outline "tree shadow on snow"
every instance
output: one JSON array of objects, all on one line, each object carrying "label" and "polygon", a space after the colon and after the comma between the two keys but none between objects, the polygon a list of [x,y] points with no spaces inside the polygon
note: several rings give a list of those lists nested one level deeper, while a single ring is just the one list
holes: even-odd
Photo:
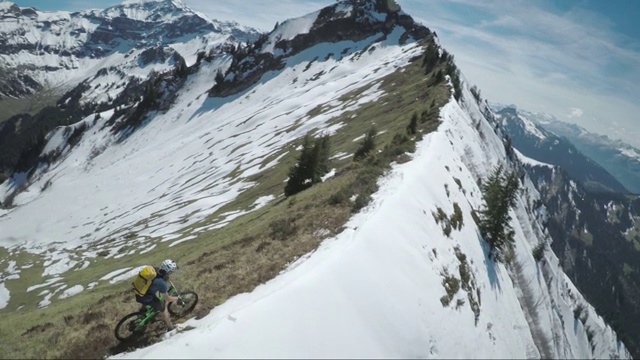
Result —
[{"label": "tree shadow on snow", "polygon": [[495,261],[491,258],[489,245],[478,233],[478,239],[483,250],[484,258],[484,263],[486,267],[489,280],[492,289],[497,289],[502,292],[500,281],[497,272],[497,265]]}]

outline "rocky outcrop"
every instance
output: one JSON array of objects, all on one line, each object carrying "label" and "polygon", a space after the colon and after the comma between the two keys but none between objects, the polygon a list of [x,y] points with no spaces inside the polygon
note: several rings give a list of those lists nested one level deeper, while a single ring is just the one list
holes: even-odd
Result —
[{"label": "rocky outcrop", "polygon": [[394,1],[380,0],[346,0],[324,8],[318,14],[309,31],[298,34],[291,38],[282,38],[280,28],[284,25],[277,26],[271,33],[260,38],[246,50],[239,50],[234,53],[233,63],[223,78],[219,78],[217,82],[210,91],[210,96],[217,97],[225,97],[243,91],[260,79],[268,71],[280,70],[283,66],[283,60],[315,45],[322,43],[332,43],[347,40],[357,42],[373,36],[378,36],[381,40],[399,26],[404,31],[399,41],[404,42],[410,37],[416,40],[424,39],[431,34],[429,29],[415,22],[410,16],[403,12]]}]

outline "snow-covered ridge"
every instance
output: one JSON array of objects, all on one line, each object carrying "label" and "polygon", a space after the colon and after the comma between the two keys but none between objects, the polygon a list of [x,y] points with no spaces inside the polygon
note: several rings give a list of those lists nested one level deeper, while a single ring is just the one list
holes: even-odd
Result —
[{"label": "snow-covered ridge", "polygon": [[[424,30],[421,26],[417,26],[409,15],[402,11],[395,1],[367,0],[362,1],[352,0],[341,0],[334,4],[301,17],[286,20],[279,24],[275,28],[268,36],[260,51],[277,55],[288,52],[290,46],[299,47],[301,42],[313,42],[315,38],[305,39],[305,35],[313,32],[321,39],[326,38],[328,33],[337,39],[341,39],[341,32],[355,39],[367,34],[367,28],[384,33],[397,23],[405,27],[407,31],[414,31],[417,38],[424,35]],[[299,36],[301,37],[296,45],[289,42]]]},{"label": "snow-covered ridge", "polygon": [[[512,212],[516,243],[515,264],[508,268],[487,258],[487,250],[470,213],[482,207],[482,195],[476,179],[486,177],[497,164],[509,166],[502,139],[495,132],[495,125],[486,119],[487,107],[476,103],[465,87],[461,103],[452,99],[441,111],[442,124],[437,131],[426,136],[409,162],[397,166],[380,181],[380,189],[370,205],[351,219],[341,234],[324,242],[318,250],[300,259],[277,277],[249,293],[239,295],[218,306],[205,318],[186,322],[195,329],[180,333],[167,334],[165,341],[115,358],[254,358],[524,358],[631,358],[623,344],[579,293],[563,272],[556,256],[547,248],[543,261],[537,263],[531,254],[533,247],[548,236],[541,224],[545,209],[530,209],[527,197],[538,198],[534,185],[525,177],[522,192]],[[449,306],[444,304],[443,276],[462,274],[463,265],[470,273],[472,290],[456,289]],[[462,209],[464,226],[446,235],[433,214],[440,208],[449,215],[457,205]],[[479,312],[474,314],[471,299],[478,299]]]},{"label": "snow-covered ridge", "polygon": [[[408,41],[419,41],[433,34],[428,28],[415,22],[412,18],[401,10],[394,1],[374,0],[341,0],[335,4],[298,18],[289,19],[276,26],[270,33],[261,35],[257,41],[247,48],[239,48],[233,54],[234,58],[230,67],[224,74],[223,78],[214,85],[209,94],[215,97],[227,97],[246,89],[268,72],[282,69],[287,58],[294,57],[302,51],[321,44],[338,43],[344,40],[359,41],[372,38],[382,41],[392,34],[401,33],[397,40],[400,45]],[[324,55],[340,57],[351,51],[349,46]]]}]

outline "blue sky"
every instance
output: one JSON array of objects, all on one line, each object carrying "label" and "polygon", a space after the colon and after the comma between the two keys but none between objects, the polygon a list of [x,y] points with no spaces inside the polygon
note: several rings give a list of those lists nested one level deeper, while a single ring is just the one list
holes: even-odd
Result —
[{"label": "blue sky", "polygon": [[[456,62],[469,82],[478,86],[484,97],[490,101],[517,105],[524,109],[549,113],[561,120],[578,124],[591,131],[622,140],[640,148],[640,20],[640,0],[545,0],[535,1],[499,0],[488,1],[476,0],[398,0],[404,11],[437,33],[442,45],[455,56]],[[269,31],[276,22],[306,14],[334,2],[334,0],[247,0],[243,1],[215,0],[181,0],[188,6],[214,19],[230,20]],[[59,10],[74,11],[93,8],[103,8],[122,2],[106,0],[14,0],[19,6],[33,6],[42,10]]]}]

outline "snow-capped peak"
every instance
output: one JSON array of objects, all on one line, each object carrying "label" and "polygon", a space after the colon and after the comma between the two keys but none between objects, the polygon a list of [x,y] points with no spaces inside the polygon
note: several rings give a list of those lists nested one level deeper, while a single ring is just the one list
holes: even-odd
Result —
[{"label": "snow-capped peak", "polygon": [[15,6],[17,5],[12,2],[8,1],[3,1],[1,2],[0,3],[0,12],[4,12],[10,9]]},{"label": "snow-capped peak", "polygon": [[[324,40],[336,41],[346,37],[357,38],[369,35],[373,32],[385,32],[384,25],[391,13],[396,18],[403,17],[407,19],[412,19],[401,10],[399,5],[394,1],[368,0],[342,0],[317,11],[308,14],[301,17],[289,19],[279,23],[269,35],[262,48],[262,52],[277,53],[276,49],[283,46],[280,42],[287,42],[293,40],[299,35],[303,36],[315,31],[319,37],[326,37],[330,32],[334,38]],[[411,20],[401,25],[413,26],[414,22]],[[309,42],[309,38],[298,42]],[[395,23],[390,23],[386,25],[395,25]]]},{"label": "snow-capped peak", "polygon": [[[148,22],[170,22],[184,15],[190,15],[201,16],[194,12],[182,2],[178,0],[125,0],[122,4],[110,7],[100,12],[100,16],[106,18],[111,19],[119,17],[125,17],[134,20]],[[203,20],[209,20],[204,17]]]}]

